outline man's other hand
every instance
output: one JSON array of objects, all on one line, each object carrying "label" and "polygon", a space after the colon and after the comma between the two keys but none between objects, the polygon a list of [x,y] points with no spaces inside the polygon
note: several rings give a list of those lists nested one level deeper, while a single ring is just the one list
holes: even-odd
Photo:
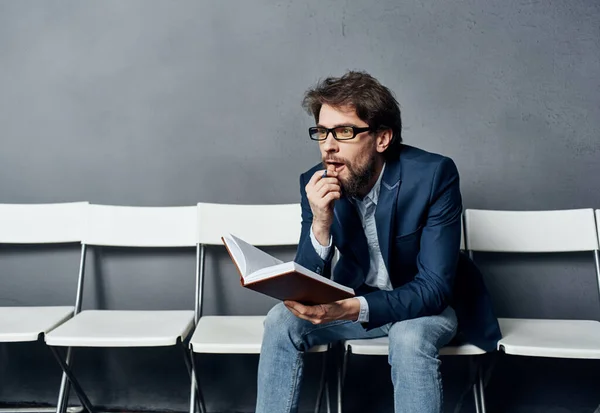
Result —
[{"label": "man's other hand", "polygon": [[329,230],[333,221],[333,209],[335,201],[341,197],[341,186],[334,168],[331,165],[326,172],[322,170],[315,172],[315,173],[305,187],[305,189],[313,216],[312,230],[318,242],[322,245],[328,245],[330,236]]},{"label": "man's other hand", "polygon": [[360,301],[356,298],[350,298],[331,303],[309,306],[293,301],[284,301],[285,306],[295,315],[300,318],[309,321],[314,324],[322,324],[338,320],[344,320],[357,321],[360,310]]}]

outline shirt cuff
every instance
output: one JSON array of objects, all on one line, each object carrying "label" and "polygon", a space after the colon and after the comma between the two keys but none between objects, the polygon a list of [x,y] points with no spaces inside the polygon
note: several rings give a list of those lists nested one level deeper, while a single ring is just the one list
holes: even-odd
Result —
[{"label": "shirt cuff", "polygon": [[360,310],[358,318],[355,322],[365,323],[369,321],[369,308],[367,300],[362,296],[357,296],[359,297],[355,297],[359,300],[360,304]]},{"label": "shirt cuff", "polygon": [[310,232],[310,237],[312,245],[316,252],[320,257],[321,259],[325,260],[328,258],[331,251],[332,243],[332,239],[331,235],[329,238],[329,242],[327,246],[322,246],[317,240],[314,234],[311,225]]}]

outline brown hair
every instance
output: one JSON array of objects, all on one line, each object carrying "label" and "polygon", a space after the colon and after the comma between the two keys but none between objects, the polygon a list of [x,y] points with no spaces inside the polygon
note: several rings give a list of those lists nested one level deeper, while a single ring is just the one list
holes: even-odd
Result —
[{"label": "brown hair", "polygon": [[393,133],[391,143],[383,154],[388,159],[396,159],[400,151],[402,139],[401,135],[402,125],[399,105],[392,92],[373,77],[366,72],[350,71],[340,77],[329,77],[318,82],[316,86],[308,90],[305,94],[302,105],[309,114],[313,115],[318,124],[320,110],[323,104],[338,108],[344,106],[349,106],[354,108],[358,117],[369,125],[375,132],[387,129],[391,129]]}]

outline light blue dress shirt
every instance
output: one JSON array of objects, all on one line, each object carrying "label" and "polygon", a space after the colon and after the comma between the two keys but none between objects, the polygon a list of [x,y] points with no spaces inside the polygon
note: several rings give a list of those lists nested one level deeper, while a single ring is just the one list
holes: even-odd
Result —
[{"label": "light blue dress shirt", "polygon": [[[370,261],[369,271],[366,277],[365,283],[370,286],[383,290],[392,290],[393,288],[383,259],[378,241],[375,214],[383,173],[385,169],[385,163],[377,181],[371,190],[362,200],[357,198],[352,198],[351,201],[357,209],[367,241],[369,253]],[[311,227],[310,232],[310,236],[312,244],[315,250],[320,257],[325,260],[331,252],[332,242],[331,235],[328,246],[323,246],[316,240]],[[369,322],[369,310],[367,301],[363,296],[357,297],[360,302],[360,313],[357,322]]]}]

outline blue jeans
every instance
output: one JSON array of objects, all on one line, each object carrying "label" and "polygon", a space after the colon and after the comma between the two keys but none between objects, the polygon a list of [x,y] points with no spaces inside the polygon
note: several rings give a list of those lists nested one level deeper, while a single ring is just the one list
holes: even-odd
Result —
[{"label": "blue jeans", "polygon": [[457,323],[455,312],[450,306],[439,315],[419,318],[389,324],[379,328],[367,331],[358,323],[347,321],[337,321],[325,324],[316,325],[296,317],[281,303],[271,309],[266,318],[264,335],[258,370],[258,389],[256,413],[292,413],[297,411],[303,372],[303,353],[315,345],[326,344],[341,340],[374,338],[388,335],[390,343],[388,360],[391,367],[391,376],[394,388],[395,413],[442,413],[443,394],[438,355],[440,349],[456,335]]}]

